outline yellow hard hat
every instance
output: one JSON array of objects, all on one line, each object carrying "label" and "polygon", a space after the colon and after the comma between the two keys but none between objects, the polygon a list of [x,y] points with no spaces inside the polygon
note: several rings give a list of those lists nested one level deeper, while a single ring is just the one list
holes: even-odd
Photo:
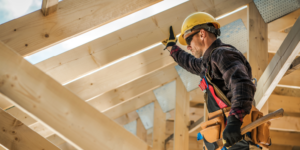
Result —
[{"label": "yellow hard hat", "polygon": [[190,30],[197,25],[205,24],[210,23],[212,23],[216,29],[218,29],[220,28],[220,24],[218,23],[214,17],[207,13],[203,12],[195,12],[188,16],[184,21],[182,25],[181,32],[180,37],[179,35],[179,40],[180,44],[184,45],[188,45],[187,44],[185,40],[184,36],[188,31],[192,31]]}]

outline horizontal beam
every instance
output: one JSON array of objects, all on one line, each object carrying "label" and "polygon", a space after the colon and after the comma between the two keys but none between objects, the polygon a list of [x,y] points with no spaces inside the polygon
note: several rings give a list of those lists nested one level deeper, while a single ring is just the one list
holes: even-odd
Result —
[{"label": "horizontal beam", "polygon": [[280,48],[276,53],[266,69],[258,82],[257,89],[257,91],[254,98],[256,102],[257,106],[259,110],[262,108],[276,86],[279,82],[298,53],[299,53],[300,49],[300,43],[299,45],[300,37],[300,20],[299,17],[297,21],[294,25],[290,32],[285,39]]},{"label": "horizontal beam", "polygon": [[291,132],[281,131],[271,130],[270,133],[272,141],[273,144],[280,145],[285,145],[296,146],[300,146],[300,142],[299,141],[300,137],[300,133],[296,132]]},{"label": "horizontal beam", "polygon": [[285,116],[280,118],[272,120],[271,121],[271,126],[270,128],[274,130],[289,131],[296,132],[300,132],[300,117],[289,116]]},{"label": "horizontal beam", "polygon": [[[119,149],[142,150],[148,149],[148,145],[91,106],[53,79],[25,60],[11,49],[1,42],[0,43],[0,92],[4,94],[18,107],[30,114],[36,119],[51,128],[57,133],[59,133],[64,139],[71,143],[76,147],[80,147],[83,149],[101,149],[110,150]],[[121,141],[117,139],[122,139]]]},{"label": "horizontal beam", "polygon": [[1,109],[0,110],[0,126],[1,130],[0,139],[0,143],[4,146],[9,149],[14,149],[35,150],[48,149],[55,150],[59,150],[59,148],[54,145],[50,142],[37,133],[32,130],[21,122],[6,112]]},{"label": "horizontal beam", "polygon": [[47,16],[52,13],[56,12],[58,5],[58,0],[43,0],[42,5],[42,6],[41,10],[44,16]]},{"label": "horizontal beam", "polygon": [[[251,0],[220,0],[214,3],[209,1],[199,0],[191,0],[193,1],[188,1],[177,6],[128,26],[102,37],[73,49],[69,51],[49,59],[37,64],[38,67],[58,81],[62,83],[66,83],[87,73],[91,72],[117,60],[161,41],[168,36],[168,29],[170,25],[172,25],[175,33],[180,33],[182,23],[187,16],[193,12],[200,11],[210,12],[215,17],[222,15],[249,3]],[[225,20],[221,21],[221,25],[230,22],[227,20],[234,21],[230,15]]]},{"label": "horizontal beam", "polygon": [[285,113],[300,113],[300,97],[285,96],[272,94],[269,98],[268,100],[269,102],[269,111],[275,111],[281,108],[283,108],[285,111]]},{"label": "horizontal beam", "polygon": [[58,3],[58,9],[55,14],[44,17],[43,14],[38,11],[32,13],[0,25],[0,40],[9,46],[21,55],[26,56],[54,45],[63,41],[81,34],[96,28],[112,21],[144,8],[162,0],[113,0],[115,1],[107,0],[96,1],[92,0],[64,0]]}]

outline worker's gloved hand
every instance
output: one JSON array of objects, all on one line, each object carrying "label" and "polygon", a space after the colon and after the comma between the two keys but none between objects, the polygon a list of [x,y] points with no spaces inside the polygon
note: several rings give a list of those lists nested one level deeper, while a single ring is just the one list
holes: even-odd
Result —
[{"label": "worker's gloved hand", "polygon": [[227,141],[226,142],[225,147],[229,147],[233,145],[237,142],[241,140],[242,138],[241,131],[240,127],[241,129],[242,122],[234,116],[229,116],[227,119],[227,125],[224,130],[223,133],[223,140]]},{"label": "worker's gloved hand", "polygon": [[164,50],[169,46],[174,46],[176,44],[177,40],[176,35],[175,37],[174,32],[172,26],[170,26],[169,31],[169,38],[162,41],[162,44],[166,46]]}]

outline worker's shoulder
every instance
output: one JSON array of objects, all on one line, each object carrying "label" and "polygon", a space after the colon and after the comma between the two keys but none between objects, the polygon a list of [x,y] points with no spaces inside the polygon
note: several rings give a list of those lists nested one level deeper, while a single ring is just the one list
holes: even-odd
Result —
[{"label": "worker's shoulder", "polygon": [[244,56],[241,52],[234,47],[230,45],[223,45],[225,46],[221,46],[217,47],[211,55],[212,59],[213,60],[217,61],[218,60],[222,57],[224,60],[224,58],[227,59],[225,58],[231,59],[233,57],[238,57],[243,58]]}]

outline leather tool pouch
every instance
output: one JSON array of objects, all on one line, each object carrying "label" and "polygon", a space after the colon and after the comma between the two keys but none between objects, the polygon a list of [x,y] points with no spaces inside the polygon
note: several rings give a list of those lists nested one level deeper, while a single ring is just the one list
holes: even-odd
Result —
[{"label": "leather tool pouch", "polygon": [[[251,134],[252,138],[252,142],[261,146],[262,147],[268,148],[271,144],[270,133],[270,129],[269,129],[271,124],[269,120],[268,122],[265,123],[252,130]],[[253,111],[252,116],[252,121],[254,121],[262,117],[263,117],[263,113],[258,111]]]}]

